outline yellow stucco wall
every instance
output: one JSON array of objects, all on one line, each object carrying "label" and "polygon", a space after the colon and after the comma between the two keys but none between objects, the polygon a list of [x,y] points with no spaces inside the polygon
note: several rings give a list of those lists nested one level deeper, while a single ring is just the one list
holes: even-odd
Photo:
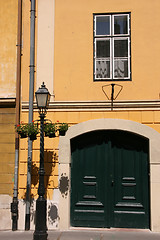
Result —
[{"label": "yellow stucco wall", "polygon": [[[53,85],[53,90],[50,92],[54,91],[56,101],[83,100],[107,100],[102,90],[102,86],[111,83],[111,81],[97,82],[93,82],[93,13],[131,12],[131,69],[132,81],[122,81],[114,82],[122,85],[123,89],[117,100],[127,100],[160,99],[160,85],[159,81],[160,75],[159,71],[160,65],[159,58],[160,44],[159,46],[160,30],[160,24],[159,20],[160,10],[160,0],[135,1],[129,0],[102,0],[98,1],[96,0],[88,1],[82,0],[78,1],[68,0],[55,0],[55,30],[54,25],[50,25],[44,17],[44,23],[41,19],[41,16],[38,16],[40,7],[38,1],[36,8],[36,46],[35,50],[37,51],[37,41],[41,41],[38,53],[36,51],[35,57],[44,58],[44,50],[51,42],[50,35],[54,35],[54,52],[51,48],[50,55],[54,54],[53,66],[51,66],[51,56],[45,59],[45,66],[42,71],[42,65],[35,63],[35,88],[36,90],[42,81],[48,82],[48,86]],[[22,101],[28,101],[29,95],[29,81],[30,29],[30,2],[23,1],[23,35],[22,68]],[[48,7],[53,8],[52,0],[46,2]],[[53,70],[53,79],[44,77],[50,72],[50,77]],[[54,14],[54,11],[46,11],[47,18],[49,18],[49,14]],[[43,43],[40,37],[44,31],[45,37]],[[42,27],[37,26],[40,17]],[[48,66],[53,69],[47,69]],[[36,78],[38,72],[38,81]],[[46,63],[48,59],[48,64]]]},{"label": "yellow stucco wall", "polygon": [[13,101],[8,100],[8,98],[16,98],[16,64],[17,59],[16,55],[17,47],[16,48],[17,40],[17,34],[18,4],[18,0],[0,0],[0,194],[4,195],[2,194],[13,196],[14,171],[15,149],[15,131],[14,127],[15,121],[15,105]]},{"label": "yellow stucco wall", "polygon": [[160,89],[160,82],[159,84],[160,74],[159,70],[160,66],[159,56],[160,46],[159,42],[160,34],[160,23],[159,19],[160,11],[160,1],[158,0],[107,0],[82,0],[78,1],[68,0],[57,0],[55,6],[55,59],[54,84],[55,100],[105,100],[106,98],[102,91],[102,86],[110,82],[93,82],[93,13],[131,12],[131,57],[132,81],[123,82],[123,81],[117,82],[123,86],[123,89],[118,98],[120,100],[133,99],[159,99]]},{"label": "yellow stucco wall", "polygon": [[1,17],[0,24],[0,83],[1,89],[0,94],[0,98],[15,97],[16,95],[16,59],[17,29],[17,11],[18,1],[14,0],[0,0],[0,19]]},{"label": "yellow stucco wall", "polygon": [[14,173],[15,153],[15,131],[14,127],[15,121],[15,109],[13,108],[0,108],[0,194],[9,194],[11,197],[13,193]]}]

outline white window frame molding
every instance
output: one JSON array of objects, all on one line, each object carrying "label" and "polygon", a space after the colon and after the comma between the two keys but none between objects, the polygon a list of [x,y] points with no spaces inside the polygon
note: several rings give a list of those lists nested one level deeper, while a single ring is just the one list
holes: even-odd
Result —
[{"label": "white window frame molding", "polygon": [[[110,77],[108,78],[104,78],[107,79],[112,79],[111,75],[112,77],[112,68],[111,64],[112,54],[112,40],[111,42],[112,39],[107,37],[105,38],[96,38],[95,40],[95,44],[94,42],[95,46],[95,54],[94,59],[95,57],[95,61],[94,68],[95,66],[94,73],[96,73],[97,60],[98,61],[103,59],[101,58],[96,58],[96,53],[97,49],[96,45],[97,41],[109,40],[110,42],[110,55],[109,60],[110,58],[109,62],[110,60]],[[108,60],[108,58],[103,58],[104,61]]]},{"label": "white window frame molding", "polygon": [[[112,56],[113,54],[112,59],[113,68],[112,66],[113,72],[112,70],[113,75],[112,75],[114,80],[119,79],[123,79],[121,80],[126,79],[130,79],[130,38],[128,37],[122,37],[124,38],[120,37],[114,37],[111,39],[112,41],[111,40],[112,44]],[[128,39],[128,56],[126,57],[118,57],[120,58],[127,59],[128,63],[128,77],[115,77],[114,74],[114,62],[116,58],[115,56],[114,58],[114,44],[115,40],[125,40],[123,39]]]},{"label": "white window frame molding", "polygon": [[[94,14],[94,69],[94,81],[116,81],[131,80],[131,46],[130,48],[131,42],[130,23],[130,13],[120,13],[114,14],[116,13],[112,13],[108,14]],[[128,77],[115,77],[114,74],[114,41],[117,39],[128,39],[128,56],[125,58],[128,59]],[[105,58],[97,58],[96,55],[96,42],[99,40],[97,39],[102,40],[110,39],[110,77],[108,78],[103,77],[103,78],[96,77],[96,67],[98,59],[100,60],[104,60],[105,62]],[[109,16],[110,20],[110,34],[108,35],[97,35],[96,30],[97,32],[96,23],[96,19],[99,17],[106,17],[104,16]],[[127,16],[127,30],[128,30],[127,34],[114,34],[114,20],[116,16]]]},{"label": "white window frame molding", "polygon": [[126,34],[122,34],[127,36],[130,35],[130,14],[128,13],[125,14],[113,14],[112,17],[112,24],[113,22],[112,27],[112,35],[117,36],[121,36],[121,34],[114,34],[114,17],[117,16],[126,16],[127,14],[128,24],[128,33]]}]

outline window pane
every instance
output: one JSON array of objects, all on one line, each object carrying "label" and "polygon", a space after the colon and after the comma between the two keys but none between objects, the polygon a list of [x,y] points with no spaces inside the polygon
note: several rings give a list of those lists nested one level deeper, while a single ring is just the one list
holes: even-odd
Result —
[{"label": "window pane", "polygon": [[114,77],[117,78],[127,78],[128,76],[128,60],[126,59],[116,59],[114,62]]},{"label": "window pane", "polygon": [[96,20],[96,35],[110,35],[110,17],[108,16],[100,16],[98,17],[97,15]]},{"label": "window pane", "polygon": [[97,61],[96,62],[96,78],[103,78],[101,79],[106,78],[110,78],[110,61],[107,61],[99,60]]},{"label": "window pane", "polygon": [[106,57],[104,58],[109,57],[110,57],[110,40],[97,40],[96,43],[96,57],[99,58]]},{"label": "window pane", "polygon": [[122,40],[114,40],[114,57],[128,57],[128,39],[123,39],[125,40],[120,39]]},{"label": "window pane", "polygon": [[127,15],[123,16],[125,15],[121,16],[114,16],[114,34],[128,34],[128,20]]}]

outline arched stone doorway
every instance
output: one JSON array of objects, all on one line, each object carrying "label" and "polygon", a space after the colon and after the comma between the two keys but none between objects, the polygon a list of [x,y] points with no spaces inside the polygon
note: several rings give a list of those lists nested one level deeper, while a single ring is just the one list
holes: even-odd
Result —
[{"label": "arched stone doorway", "polygon": [[70,186],[71,188],[70,182],[71,170],[70,172],[71,160],[71,140],[80,135],[94,131],[105,130],[120,130],[125,131],[136,134],[145,138],[149,140],[149,165],[151,173],[151,176],[149,184],[150,192],[150,208],[151,230],[159,231],[159,224],[157,220],[160,216],[160,211],[157,209],[155,204],[160,201],[160,197],[155,188],[156,187],[160,187],[160,179],[156,178],[156,172],[158,168],[160,171],[160,160],[159,158],[160,154],[160,150],[159,146],[160,142],[160,134],[151,128],[141,124],[134,122],[126,120],[116,119],[95,119],[97,120],[92,120],[78,124],[70,128],[67,133],[65,137],[60,137],[59,152],[59,172],[60,184],[65,178],[65,182],[67,179],[69,184],[66,188],[65,194],[60,191],[59,206],[59,215],[60,219],[59,226],[60,229],[67,229],[71,226],[70,217]]},{"label": "arched stone doorway", "polygon": [[148,149],[149,151],[148,139],[142,137],[126,131],[116,130],[99,130],[86,133],[76,137],[71,140],[71,190],[70,225],[76,227],[92,227],[97,228],[104,227],[108,228],[112,227],[150,229],[149,215],[150,211],[149,208],[150,204],[149,197],[149,160]]}]

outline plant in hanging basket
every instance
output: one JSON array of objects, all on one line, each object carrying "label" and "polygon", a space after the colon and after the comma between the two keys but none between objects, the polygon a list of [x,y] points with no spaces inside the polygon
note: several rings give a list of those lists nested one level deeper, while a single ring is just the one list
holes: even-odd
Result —
[{"label": "plant in hanging basket", "polygon": [[45,136],[48,136],[50,138],[56,137],[55,132],[56,134],[57,127],[56,129],[56,124],[52,123],[46,123],[44,127]]},{"label": "plant in hanging basket", "polygon": [[59,126],[58,125],[59,133],[60,136],[65,136],[65,134],[68,129],[68,124],[66,123],[60,123],[58,124]]},{"label": "plant in hanging basket", "polygon": [[49,138],[53,138],[56,137],[55,133],[54,132],[50,132],[49,134]]},{"label": "plant in hanging basket", "polygon": [[36,140],[37,139],[37,135],[39,132],[38,123],[34,123],[34,122],[33,120],[31,124],[30,122],[27,126],[28,135],[31,141],[32,140]]},{"label": "plant in hanging basket", "polygon": [[22,138],[26,138],[27,136],[27,125],[21,122],[22,123],[15,126],[16,130],[16,131],[20,136]]}]

